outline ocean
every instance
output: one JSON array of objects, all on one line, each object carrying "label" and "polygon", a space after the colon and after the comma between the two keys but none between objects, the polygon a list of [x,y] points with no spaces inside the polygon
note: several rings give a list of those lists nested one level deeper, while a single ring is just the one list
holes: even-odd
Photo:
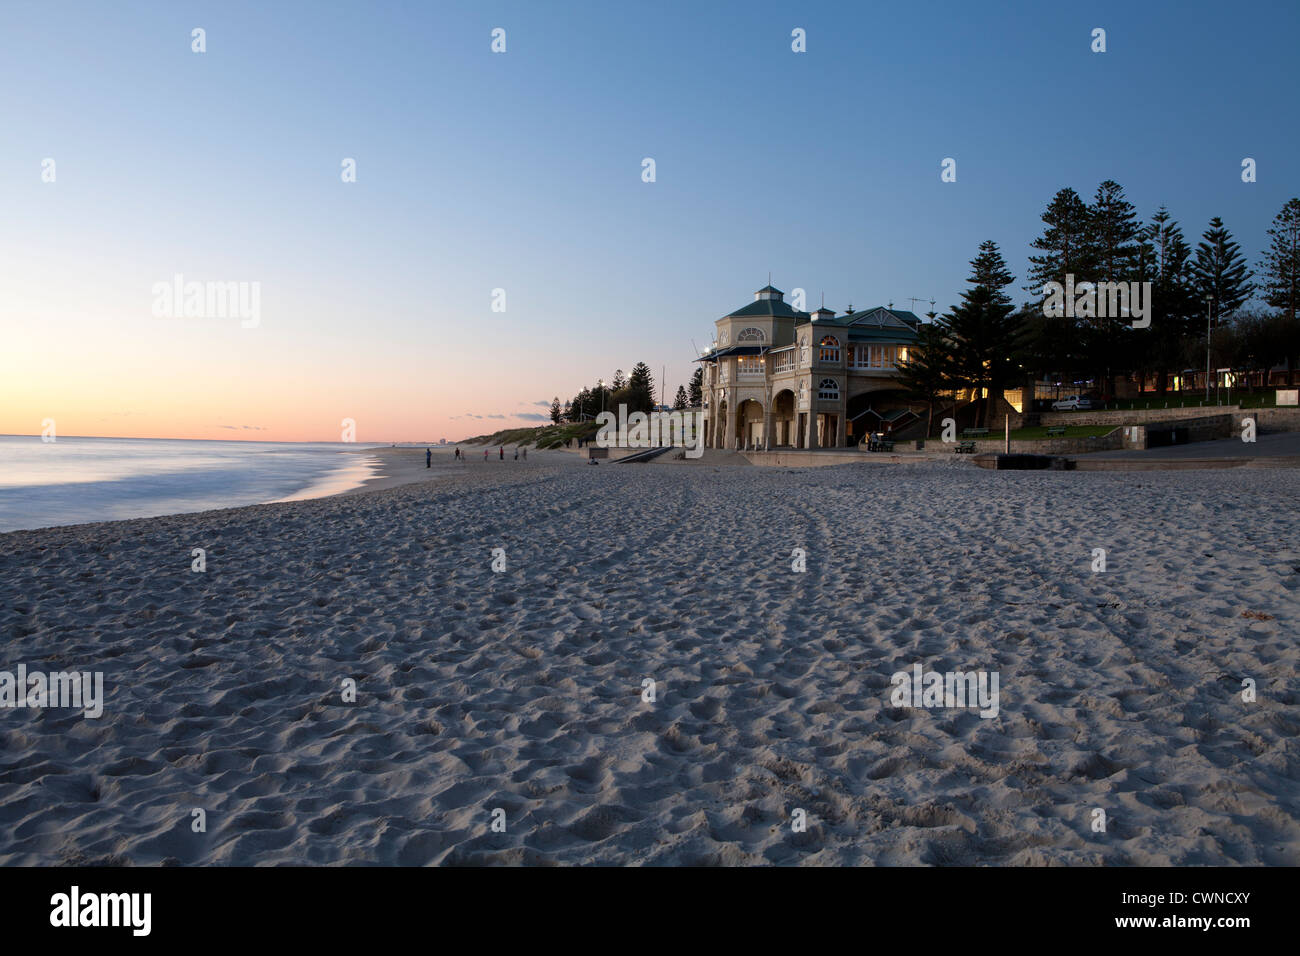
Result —
[{"label": "ocean", "polygon": [[153,516],[323,496],[358,487],[377,470],[375,460],[356,451],[356,445],[222,441],[96,438],[60,438],[48,443],[31,436],[0,436],[0,532],[90,522]]}]

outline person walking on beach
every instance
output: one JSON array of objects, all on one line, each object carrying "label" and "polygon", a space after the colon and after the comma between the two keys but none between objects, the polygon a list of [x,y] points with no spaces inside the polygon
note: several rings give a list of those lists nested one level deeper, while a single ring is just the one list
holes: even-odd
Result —
[{"label": "person walking on beach", "polygon": [[517,461],[519,460],[519,446],[516,446],[514,453],[514,460]]},{"label": "person walking on beach", "polygon": [[504,461],[504,447],[500,445],[499,452],[499,460]]},{"label": "person walking on beach", "polygon": [[426,451],[426,468],[431,468],[431,449],[427,448]]},{"label": "person walking on beach", "polygon": [[487,461],[489,452],[485,447],[484,452],[484,460]]}]

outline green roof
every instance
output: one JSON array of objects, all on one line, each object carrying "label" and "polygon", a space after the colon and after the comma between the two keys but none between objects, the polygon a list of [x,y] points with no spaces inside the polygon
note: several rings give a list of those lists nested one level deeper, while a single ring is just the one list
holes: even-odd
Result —
[{"label": "green roof", "polygon": [[909,344],[917,341],[920,321],[912,312],[881,307],[856,311],[837,320],[838,324],[847,327],[849,342],[887,342]]},{"label": "green roof", "polygon": [[800,319],[808,318],[808,313],[797,311],[780,299],[764,299],[755,301],[723,317],[727,318],[758,317],[782,317]]},{"label": "green roof", "polygon": [[842,324],[849,325],[855,325],[860,323],[881,326],[894,325],[898,323],[904,323],[913,328],[921,324],[920,318],[910,311],[877,306],[872,308],[856,311],[842,318]]}]

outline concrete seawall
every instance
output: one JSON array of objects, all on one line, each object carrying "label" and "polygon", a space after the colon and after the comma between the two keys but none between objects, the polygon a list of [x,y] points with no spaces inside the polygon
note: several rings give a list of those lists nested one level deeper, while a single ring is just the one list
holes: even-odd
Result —
[{"label": "concrete seawall", "polygon": [[888,453],[872,453],[848,449],[826,450],[785,450],[740,452],[742,456],[752,464],[760,466],[787,467],[825,466],[851,463],[902,464],[941,460],[957,457],[952,446],[943,446],[943,451],[929,451],[931,443],[927,442],[927,450],[920,452],[912,451]]},{"label": "concrete seawall", "polygon": [[1216,417],[1220,415],[1232,415],[1239,430],[1241,418],[1254,418],[1260,432],[1300,431],[1300,409],[1295,407],[1243,409],[1236,405],[1198,407],[1123,411],[1043,412],[1039,414],[1040,423],[1045,426],[1066,425],[1103,425],[1126,426],[1163,423],[1187,419],[1191,420]]},{"label": "concrete seawall", "polygon": [[[1134,446],[1125,444],[1125,436],[1123,428],[1117,428],[1103,436],[1076,438],[1061,437],[1038,440],[1014,440],[1010,442],[1009,452],[1015,454],[1069,455],[1121,449]],[[1001,436],[977,440],[977,453],[1002,453],[1007,449],[1005,439]]]}]

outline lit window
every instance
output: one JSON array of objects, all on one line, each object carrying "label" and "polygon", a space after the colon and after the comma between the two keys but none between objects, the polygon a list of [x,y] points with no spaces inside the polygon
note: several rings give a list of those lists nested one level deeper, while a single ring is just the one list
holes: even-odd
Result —
[{"label": "lit window", "polygon": [[899,347],[890,345],[886,346],[869,346],[868,359],[868,367],[890,369],[895,368],[899,357]]},{"label": "lit window", "polygon": [[840,359],[840,349],[838,340],[832,336],[828,335],[821,338],[820,345],[819,361],[823,362],[838,363]]}]

